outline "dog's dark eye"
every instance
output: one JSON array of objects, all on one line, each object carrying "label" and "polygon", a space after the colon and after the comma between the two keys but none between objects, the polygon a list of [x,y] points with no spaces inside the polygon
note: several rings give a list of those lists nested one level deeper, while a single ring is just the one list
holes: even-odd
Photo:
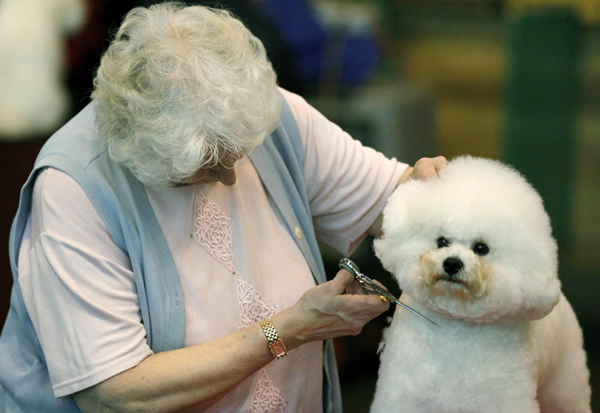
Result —
[{"label": "dog's dark eye", "polygon": [[446,247],[450,245],[450,243],[445,237],[441,237],[437,239],[437,244],[438,248],[442,248]]},{"label": "dog's dark eye", "polygon": [[481,256],[485,255],[489,253],[489,248],[486,244],[482,243],[477,243],[473,248],[474,253]]}]

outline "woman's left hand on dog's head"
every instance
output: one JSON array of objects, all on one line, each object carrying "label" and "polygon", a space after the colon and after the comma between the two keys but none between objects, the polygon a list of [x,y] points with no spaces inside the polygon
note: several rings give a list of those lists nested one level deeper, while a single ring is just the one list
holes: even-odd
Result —
[{"label": "woman's left hand on dog's head", "polygon": [[418,160],[412,168],[409,167],[405,173],[406,179],[414,179],[425,180],[435,178],[437,178],[440,170],[448,163],[447,159],[443,156],[439,156],[434,158],[422,158]]}]

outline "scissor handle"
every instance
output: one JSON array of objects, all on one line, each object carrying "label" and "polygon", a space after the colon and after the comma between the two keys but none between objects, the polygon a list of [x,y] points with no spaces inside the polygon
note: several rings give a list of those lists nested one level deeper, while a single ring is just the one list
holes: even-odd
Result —
[{"label": "scissor handle", "polygon": [[359,267],[352,261],[347,258],[343,258],[339,264],[339,268],[348,270],[352,274],[355,279],[361,286],[361,287],[370,291],[379,293],[387,296],[389,293],[378,285],[375,282],[365,275],[361,273]]},{"label": "scissor handle", "polygon": [[356,279],[356,276],[360,274],[362,275],[359,268],[354,262],[347,258],[344,258],[340,260],[339,267],[340,269],[344,269],[348,270]]},{"label": "scissor handle", "polygon": [[342,258],[339,264],[339,268],[348,270],[362,287],[367,290],[371,291],[386,297],[391,301],[401,306],[416,315],[424,319],[437,326],[439,325],[427,317],[401,302],[385,289],[381,287],[368,277],[360,272],[359,267],[354,262],[347,258]]}]

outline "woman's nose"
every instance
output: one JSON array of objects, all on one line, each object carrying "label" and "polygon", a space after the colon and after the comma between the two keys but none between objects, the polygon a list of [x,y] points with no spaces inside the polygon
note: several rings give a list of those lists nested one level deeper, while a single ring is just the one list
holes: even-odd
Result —
[{"label": "woman's nose", "polygon": [[226,186],[230,186],[236,183],[236,173],[234,168],[229,168],[221,167],[218,174],[219,178],[219,181],[225,185]]}]

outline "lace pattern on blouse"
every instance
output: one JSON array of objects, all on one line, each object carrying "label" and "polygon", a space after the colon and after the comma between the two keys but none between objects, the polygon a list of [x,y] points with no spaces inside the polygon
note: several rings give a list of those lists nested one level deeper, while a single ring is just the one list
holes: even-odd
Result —
[{"label": "lace pattern on blouse", "polygon": [[241,277],[237,276],[235,278],[238,302],[240,313],[240,328],[245,328],[255,323],[258,323],[274,315],[274,308],[265,301],[262,296],[253,286],[246,282]]},{"label": "lace pattern on blouse", "polygon": [[[237,276],[235,278],[240,315],[240,328],[244,328],[270,317],[274,314],[274,309],[253,286],[246,282],[241,277]],[[251,403],[251,413],[279,413],[284,411],[286,404],[280,392],[274,385],[263,367],[258,374],[258,380],[256,385]]]},{"label": "lace pattern on blouse", "polygon": [[280,392],[273,384],[273,383],[263,368],[259,372],[259,377],[252,400],[250,412],[253,413],[283,413],[287,404],[281,396]]},{"label": "lace pattern on blouse", "polygon": [[194,218],[194,226],[193,235],[196,241],[201,245],[217,260],[225,265],[230,271],[235,272],[235,268],[233,260],[231,221],[221,210],[217,204],[208,200],[198,187],[195,193]]}]

